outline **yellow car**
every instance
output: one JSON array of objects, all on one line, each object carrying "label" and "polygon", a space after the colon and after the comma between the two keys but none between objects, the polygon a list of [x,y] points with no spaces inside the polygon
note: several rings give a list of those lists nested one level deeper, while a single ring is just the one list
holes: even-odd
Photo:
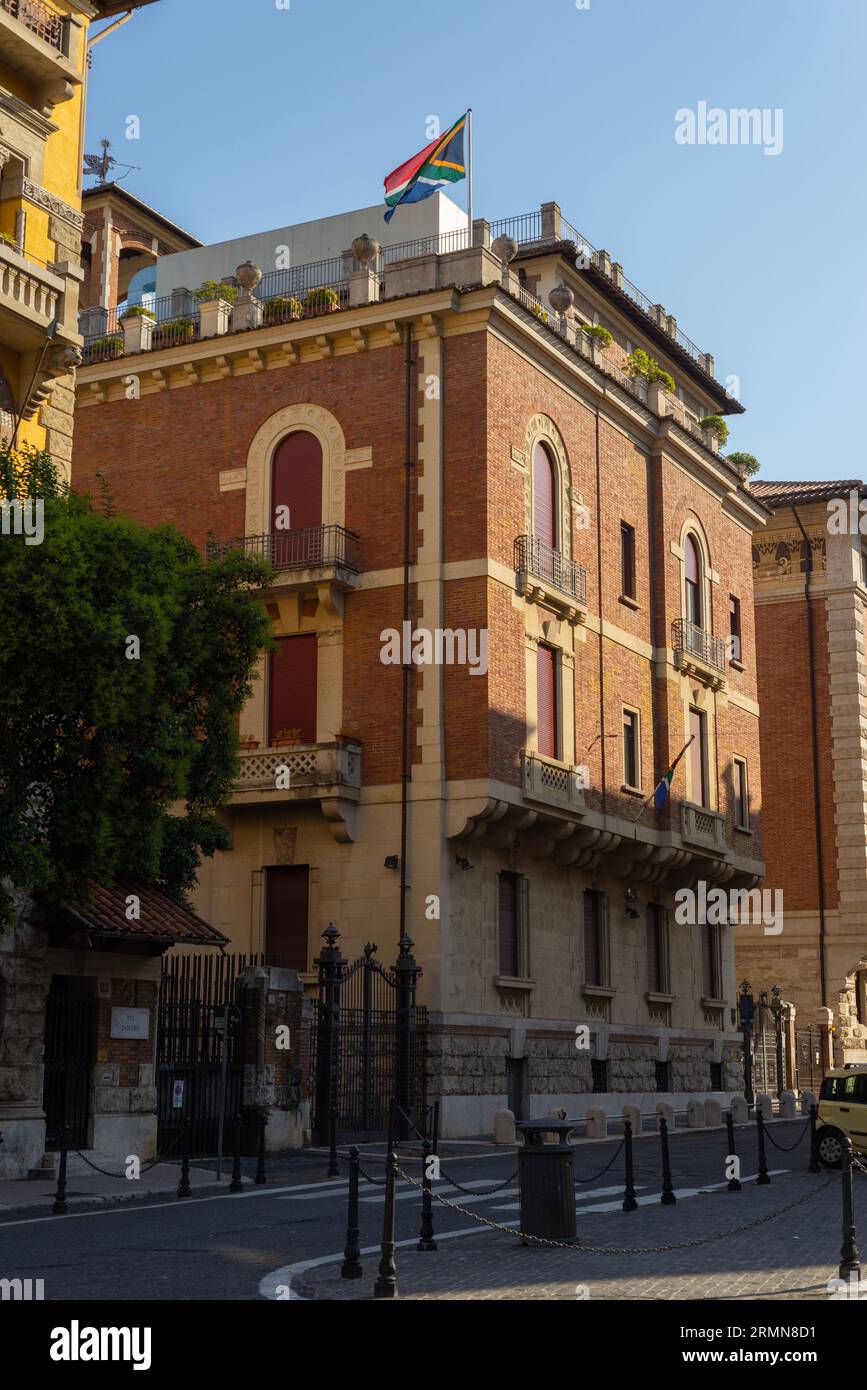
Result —
[{"label": "yellow car", "polygon": [[853,1064],[847,1067],[835,1069],[827,1073],[822,1083],[819,1097],[816,1134],[819,1160],[826,1168],[840,1168],[842,1161],[844,1139],[848,1136],[855,1151],[867,1155],[867,1064]]}]

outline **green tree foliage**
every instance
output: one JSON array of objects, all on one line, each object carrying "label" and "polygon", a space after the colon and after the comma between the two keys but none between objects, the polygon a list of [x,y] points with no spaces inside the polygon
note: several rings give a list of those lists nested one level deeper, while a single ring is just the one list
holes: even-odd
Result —
[{"label": "green tree foliage", "polygon": [[44,498],[44,540],[29,546],[21,535],[0,535],[0,881],[65,900],[83,900],[90,880],[108,882],[126,872],[156,883],[183,903],[201,858],[226,845],[226,836],[213,812],[226,800],[237,769],[237,715],[249,695],[256,656],[269,643],[267,615],[250,592],[268,576],[267,566],[238,552],[206,564],[190,541],[168,525],[148,530],[129,519],[108,517],[60,484],[49,456],[33,452],[22,460],[0,449],[0,494]]},{"label": "green tree foliage", "polygon": [[733,464],[737,467],[743,469],[747,476],[751,476],[758,472],[760,467],[760,463],[755,456],[747,452],[740,452],[736,451],[727,455],[728,462]]}]

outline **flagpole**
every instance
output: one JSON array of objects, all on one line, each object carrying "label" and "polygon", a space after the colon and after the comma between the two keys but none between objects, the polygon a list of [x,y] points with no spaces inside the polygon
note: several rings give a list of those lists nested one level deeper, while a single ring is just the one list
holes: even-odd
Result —
[{"label": "flagpole", "polygon": [[472,108],[468,108],[467,113],[467,167],[468,189],[468,249],[472,249],[473,241],[473,177],[472,154]]}]

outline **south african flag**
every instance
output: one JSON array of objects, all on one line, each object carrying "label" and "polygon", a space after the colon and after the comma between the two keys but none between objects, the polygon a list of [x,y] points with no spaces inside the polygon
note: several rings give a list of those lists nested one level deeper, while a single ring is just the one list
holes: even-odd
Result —
[{"label": "south african flag", "polygon": [[450,129],[393,171],[384,180],[385,198],[388,208],[384,216],[387,224],[400,204],[421,201],[449,183],[457,182],[465,178],[467,173],[464,152],[464,134],[468,117],[466,112]]}]

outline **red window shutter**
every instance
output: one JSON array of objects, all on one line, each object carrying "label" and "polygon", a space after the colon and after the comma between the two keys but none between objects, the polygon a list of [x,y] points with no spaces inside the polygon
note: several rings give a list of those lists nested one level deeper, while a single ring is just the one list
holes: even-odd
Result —
[{"label": "red window shutter", "polygon": [[316,743],[317,699],[317,638],[314,633],[279,639],[270,657],[269,741],[283,730],[298,729],[301,743]]},{"label": "red window shutter", "polygon": [[552,649],[540,645],[537,649],[537,742],[538,750],[542,755],[554,758],[558,757],[557,732],[557,715],[555,655]]},{"label": "red window shutter", "polygon": [[266,871],[266,952],[277,956],[279,966],[305,971],[308,964],[308,922],[309,870],[306,866],[268,867]]},{"label": "red window shutter", "polygon": [[556,548],[555,509],[554,502],[554,469],[552,461],[544,445],[537,444],[534,451],[533,464],[533,529],[535,537],[552,549]]},{"label": "red window shutter", "polygon": [[515,979],[518,975],[518,877],[514,873],[502,872],[499,876],[499,974]]},{"label": "red window shutter", "polygon": [[284,438],[275,451],[272,463],[272,531],[277,529],[275,522],[277,506],[289,507],[289,528],[293,530],[320,526],[322,522],[322,447],[316,436],[306,431],[297,431]]}]

